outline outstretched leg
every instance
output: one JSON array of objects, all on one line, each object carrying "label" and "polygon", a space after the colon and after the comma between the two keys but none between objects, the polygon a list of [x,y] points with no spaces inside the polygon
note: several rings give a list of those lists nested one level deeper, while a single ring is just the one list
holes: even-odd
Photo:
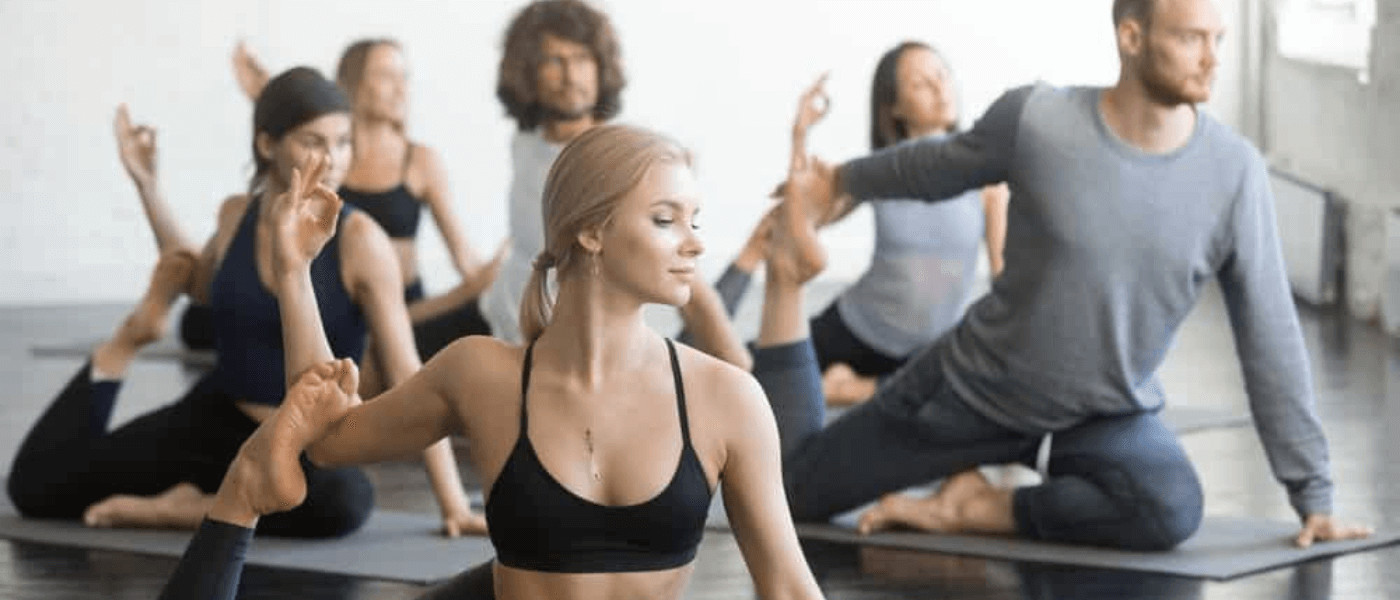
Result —
[{"label": "outstretched leg", "polygon": [[954,395],[942,376],[942,368],[936,349],[926,350],[892,378],[892,385],[881,388],[872,402],[861,405],[822,430],[824,406],[820,372],[803,307],[802,285],[818,272],[824,254],[815,248],[815,212],[803,200],[801,181],[789,182],[768,262],[769,268],[760,334],[754,352],[754,374],[764,388],[777,418],[784,453],[785,481],[794,517],[800,520],[823,520],[906,487],[939,479],[980,464],[1014,461],[1034,450],[1035,440],[995,424],[972,411]]}]

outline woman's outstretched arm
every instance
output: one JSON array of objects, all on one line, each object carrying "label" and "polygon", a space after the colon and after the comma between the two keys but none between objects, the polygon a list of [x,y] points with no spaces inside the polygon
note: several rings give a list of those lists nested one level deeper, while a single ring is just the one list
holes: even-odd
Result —
[{"label": "woman's outstretched arm", "polygon": [[785,494],[778,432],[773,414],[758,383],[751,377],[744,377],[744,382],[734,385],[732,410],[737,418],[727,422],[734,428],[729,432],[724,469],[721,475],[723,498],[733,531],[754,582],[758,597],[769,599],[821,598],[822,594],[801,550]]},{"label": "woman's outstretched arm", "polygon": [[159,184],[158,172],[156,130],[148,125],[133,125],[126,105],[121,103],[118,107],[114,121],[114,132],[122,164],[136,188],[149,224],[156,240],[158,250],[163,253],[175,249],[187,249],[194,251],[196,247],[192,239],[182,228],[174,216]]}]

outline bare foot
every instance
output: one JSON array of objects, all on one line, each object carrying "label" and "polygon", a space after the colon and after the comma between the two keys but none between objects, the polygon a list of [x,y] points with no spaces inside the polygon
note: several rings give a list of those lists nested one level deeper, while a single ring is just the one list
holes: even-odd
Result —
[{"label": "bare foot", "polygon": [[132,357],[139,349],[163,337],[168,326],[168,318],[171,306],[181,293],[188,288],[195,269],[196,259],[191,250],[177,249],[162,254],[154,270],[146,293],[119,327],[113,337],[102,344],[94,351],[93,358],[94,367],[101,373],[115,375],[122,373]]},{"label": "bare foot", "polygon": [[225,476],[209,514],[210,518],[249,527],[259,516],[288,510],[302,504],[307,492],[305,477],[299,458],[302,451],[315,440],[323,436],[331,424],[358,400],[353,396],[358,383],[354,363],[347,358],[309,368],[288,391],[284,401],[268,419],[264,420],[240,448]]},{"label": "bare foot", "polygon": [[422,299],[407,306],[410,318],[415,324],[456,311],[481,296],[495,279],[505,258],[509,254],[508,239],[497,248],[495,253],[489,261],[480,265],[468,277],[464,277],[459,283],[447,292]]},{"label": "bare foot", "polygon": [[187,289],[195,268],[196,258],[192,251],[177,248],[162,255],[155,266],[147,291],[133,312],[125,319],[116,336],[134,345],[141,346],[152,342],[163,336],[167,327],[170,307],[183,291]]},{"label": "bare foot", "polygon": [[805,180],[816,178],[810,171],[797,171],[792,174],[785,193],[785,198],[776,211],[773,235],[768,254],[769,274],[805,284],[825,268],[827,259],[826,250],[820,243],[815,230],[821,217],[811,204],[810,193],[813,183]]},{"label": "bare foot", "polygon": [[778,207],[774,207],[766,212],[753,230],[733,262],[735,267],[748,273],[754,272],[767,254],[771,241]]},{"label": "bare foot", "polygon": [[96,528],[132,528],[192,530],[196,528],[213,499],[191,483],[182,482],[155,496],[114,495],[88,507],[83,516],[85,526]]},{"label": "bare foot", "polygon": [[834,363],[823,375],[822,383],[827,404],[833,406],[848,406],[861,403],[869,399],[876,391],[878,384],[878,379],[860,375],[844,363]]},{"label": "bare foot", "polygon": [[863,535],[900,527],[910,527],[919,528],[920,524],[932,521],[942,522],[941,515],[925,515],[925,513],[943,508],[931,498],[917,498],[897,493],[883,496],[876,505],[862,514],[858,522],[857,531]]},{"label": "bare foot", "polygon": [[1011,492],[993,487],[977,469],[970,469],[947,478],[937,493],[931,497],[919,499],[897,494],[886,496],[873,508],[862,515],[857,530],[864,534],[899,526],[930,532],[953,533],[1014,533],[1014,521],[1011,514]]}]

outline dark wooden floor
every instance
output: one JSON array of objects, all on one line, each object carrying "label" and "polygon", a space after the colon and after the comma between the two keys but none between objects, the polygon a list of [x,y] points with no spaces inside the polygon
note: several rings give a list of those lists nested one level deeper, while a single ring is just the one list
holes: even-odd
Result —
[{"label": "dark wooden floor", "polygon": [[[1163,599],[1400,598],[1400,545],[1220,583],[1146,574],[1011,563],[939,555],[808,544],[808,557],[829,599],[922,598],[1159,598]],[[1400,345],[1373,329],[1336,316],[1303,309],[1302,315],[1320,398],[1320,410],[1331,442],[1339,512],[1363,521],[1400,528],[1400,434]],[[0,381],[7,382],[5,410],[0,411],[0,465],[8,465],[27,426],[80,363],[79,359],[33,358],[28,350],[33,344],[90,339],[106,334],[125,310],[121,306],[0,309]],[[154,597],[176,562],[171,559],[102,551],[89,551],[0,540],[0,599],[63,598],[111,600]],[[1281,489],[1272,479],[1253,429],[1236,428],[1189,434],[1183,441],[1202,475],[1210,514],[1244,514],[1292,518]],[[1246,406],[1224,311],[1216,294],[1209,294],[1184,328],[1161,373],[1173,403],[1242,407]],[[413,598],[423,589],[404,584],[264,568],[249,568],[244,577],[243,598]],[[687,598],[753,598],[751,583],[732,536],[707,533]],[[189,376],[171,363],[140,362],[131,372],[115,416],[118,422],[173,398]],[[435,509],[420,466],[388,463],[371,469],[382,507],[431,512]],[[741,329],[752,330],[755,310],[740,311]]]}]

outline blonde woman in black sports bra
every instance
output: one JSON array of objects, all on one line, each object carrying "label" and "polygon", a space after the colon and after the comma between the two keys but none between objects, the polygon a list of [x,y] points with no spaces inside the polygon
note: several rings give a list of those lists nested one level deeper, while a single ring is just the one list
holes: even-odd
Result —
[{"label": "blonde woman in black sports bra", "polygon": [[[214,592],[200,573],[229,574],[258,514],[296,502],[298,480],[291,462],[304,447],[313,463],[331,465],[372,462],[407,454],[444,435],[462,434],[472,441],[472,460],[487,492],[488,521],[499,558],[490,566],[496,598],[681,598],[687,584],[713,490],[722,482],[725,507],[760,598],[821,598],[797,541],[783,489],[778,427],[758,380],[738,368],[662,337],[643,322],[642,307],[649,303],[686,303],[703,244],[695,232],[700,201],[688,153],[666,138],[642,129],[609,124],[585,132],[566,147],[550,172],[544,195],[546,241],[522,307],[523,347],[479,335],[463,338],[444,349],[412,378],[365,404],[348,391],[356,388],[354,364],[334,361],[314,311],[317,299],[304,283],[307,261],[334,227],[315,220],[317,202],[336,202],[327,188],[288,218],[278,253],[279,300],[305,314],[286,323],[287,352],[318,366],[307,372],[225,480],[234,505],[221,504],[192,544],[166,593],[227,597],[233,587]],[[804,264],[775,254],[796,247],[779,235],[769,259],[775,277],[797,293],[784,309],[781,293],[766,305],[760,342],[804,336],[806,321],[791,308],[800,302],[802,276],[788,276]],[[558,294],[547,293],[542,285],[549,270],[557,271]]]}]

